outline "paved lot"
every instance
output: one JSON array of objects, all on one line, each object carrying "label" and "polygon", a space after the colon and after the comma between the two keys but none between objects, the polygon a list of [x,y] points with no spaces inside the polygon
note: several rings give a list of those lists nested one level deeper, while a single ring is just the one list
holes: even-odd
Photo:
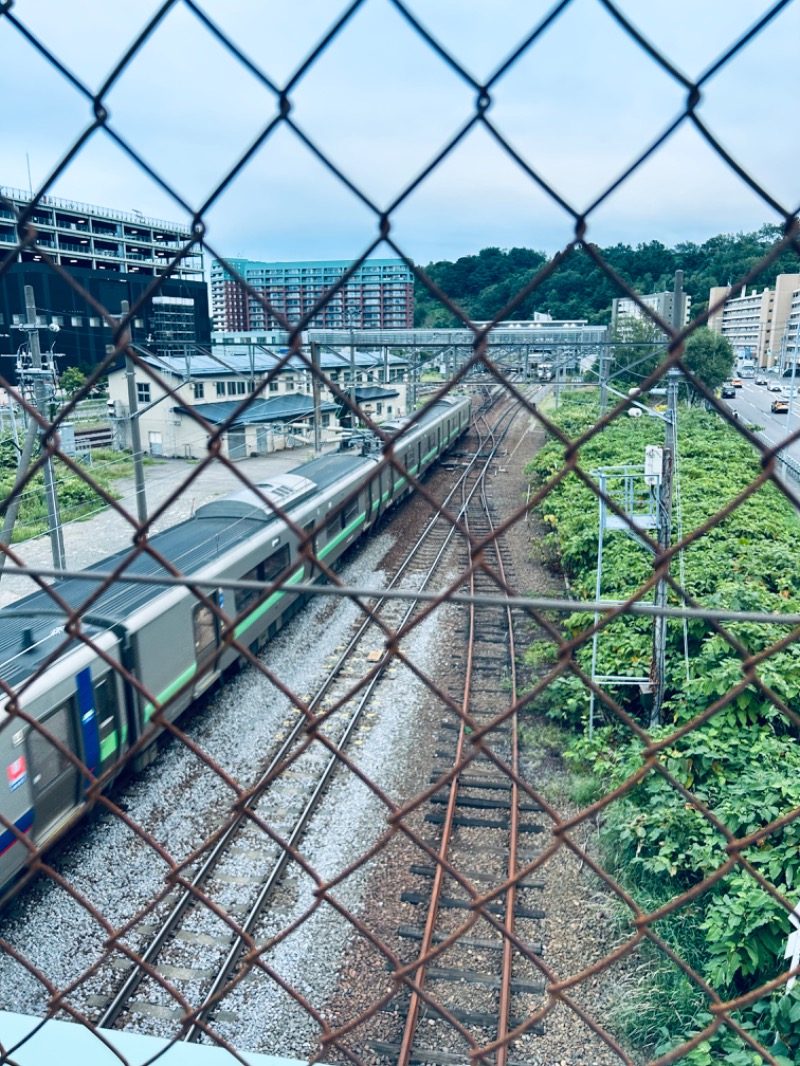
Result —
[{"label": "paved lot", "polygon": [[[67,569],[79,570],[96,563],[106,556],[131,544],[133,531],[130,523],[113,509],[107,508],[101,513],[86,520],[73,522],[63,526]],[[200,506],[211,499],[241,490],[244,486],[235,473],[223,464],[216,463],[202,471],[155,522],[153,531],[157,532],[186,519]],[[199,463],[170,459],[145,467],[145,487],[148,511],[151,515],[197,470]],[[241,460],[235,464],[236,472],[253,483],[261,482],[295,467],[312,457],[306,449],[295,449],[266,456]],[[53,568],[50,537],[44,536],[14,544],[13,549],[29,567]],[[38,588],[30,577],[4,573],[0,579],[0,608]],[[121,495],[120,504],[131,516],[137,515],[133,479],[121,479],[113,487]]]}]

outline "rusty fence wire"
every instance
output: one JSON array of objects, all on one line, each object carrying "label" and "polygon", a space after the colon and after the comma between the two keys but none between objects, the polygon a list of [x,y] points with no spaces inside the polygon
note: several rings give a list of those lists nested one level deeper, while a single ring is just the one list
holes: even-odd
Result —
[{"label": "rusty fence wire", "polygon": [[[198,2],[169,0],[157,8],[99,89],[84,85],[27,25],[10,0],[0,5],[6,47],[33,46],[65,86],[84,100],[86,124],[27,207],[1,202],[14,216],[18,244],[0,262],[0,276],[32,252],[70,287],[86,311],[103,319],[112,342],[84,385],[52,416],[4,370],[0,383],[38,432],[41,442],[3,504],[4,517],[37,487],[51,461],[62,478],[73,477],[128,529],[125,549],[85,576],[77,599],[62,582],[76,569],[68,554],[63,568],[45,563],[26,541],[3,544],[3,581],[27,574],[43,594],[36,609],[51,621],[45,649],[30,672],[22,652],[6,647],[8,673],[1,679],[5,705],[3,730],[23,738],[33,734],[41,763],[74,775],[86,805],[121,829],[127,847],[149,850],[160,860],[160,880],[145,903],[128,912],[118,899],[112,914],[60,869],[58,857],[38,846],[30,825],[0,806],[6,848],[26,851],[24,875],[9,888],[6,916],[24,912],[26,894],[45,881],[70,898],[98,941],[97,955],[65,984],[35,950],[15,942],[12,931],[0,932],[2,951],[39,989],[42,1017],[66,1018],[91,1029],[122,1061],[137,1061],[135,1052],[116,1044],[118,1032],[100,1028],[86,990],[111,958],[135,964],[157,985],[177,1020],[171,1041],[195,1025],[238,1060],[253,1047],[240,1045],[204,1016],[168,973],[143,957],[133,931],[161,913],[235,815],[243,813],[264,838],[285,850],[315,884],[314,899],[298,920],[280,927],[280,907],[270,928],[270,948],[290,939],[320,908],[336,909],[357,938],[369,944],[376,985],[388,992],[349,1003],[339,998],[335,1011],[283,973],[250,934],[242,966],[218,994],[223,1013],[228,999],[252,975],[276,983],[316,1028],[320,1055],[333,1061],[375,1061],[358,1028],[414,988],[430,1006],[436,994],[415,985],[415,974],[354,902],[343,902],[337,890],[369,863],[378,867],[400,837],[430,859],[438,859],[414,818],[433,785],[399,802],[324,733],[331,707],[316,707],[242,636],[242,623],[255,602],[266,603],[283,590],[330,602],[345,599],[358,615],[377,619],[388,651],[424,686],[432,704],[452,712],[456,718],[469,715],[426,665],[417,665],[401,641],[444,605],[463,612],[475,600],[462,590],[466,570],[481,566],[488,545],[548,515],[550,500],[566,486],[581,485],[649,550],[652,562],[635,586],[614,602],[570,590],[525,597],[493,572],[497,591],[477,598],[489,602],[509,602],[556,647],[551,662],[533,674],[528,690],[510,701],[499,691],[495,728],[518,712],[530,714],[550,689],[577,685],[585,708],[592,696],[598,730],[613,727],[635,747],[627,771],[607,779],[601,796],[577,806],[559,806],[523,771],[507,771],[526,798],[546,811],[545,844],[514,875],[519,883],[539,872],[562,850],[575,854],[616,902],[627,923],[616,944],[577,972],[561,972],[521,942],[514,946],[541,970],[547,988],[540,1004],[519,1020],[516,1039],[543,1022],[557,1003],[573,1011],[611,1057],[608,1061],[644,1061],[645,1053],[628,1050],[612,1023],[578,1002],[583,981],[616,982],[618,967],[644,946],[683,975],[705,1005],[705,1021],[677,1020],[671,1040],[649,1058],[675,1062],[725,1031],[767,1063],[789,1061],[785,1047],[765,1046],[763,1035],[741,1020],[747,1009],[785,990],[791,974],[777,945],[774,972],[768,980],[755,963],[741,973],[758,973],[757,981],[740,980],[735,995],[722,996],[709,977],[684,958],[665,931],[692,903],[731,878],[742,879],[742,907],[753,905],[753,892],[773,906],[771,921],[792,930],[793,886],[780,870],[760,860],[781,841],[793,838],[800,812],[777,786],[754,799],[750,816],[734,825],[723,810],[692,790],[697,771],[682,756],[684,739],[724,716],[752,727],[744,694],[756,693],[761,727],[789,747],[796,742],[798,693],[781,683],[776,656],[794,655],[800,634],[800,617],[787,594],[785,612],[764,609],[744,592],[734,606],[684,588],[678,561],[699,544],[712,542],[738,512],[767,490],[800,507],[795,483],[785,481],[779,453],[800,438],[800,428],[773,445],[736,417],[685,362],[685,344],[719,307],[711,306],[682,329],[656,315],[601,256],[590,238],[592,218],[613,194],[680,131],[691,126],[721,162],[782,222],[783,235],[745,277],[730,280],[738,294],[784,252],[799,253],[797,205],[781,203],[730,155],[698,111],[706,84],[719,71],[732,65],[791,6],[788,0],[765,6],[761,18],[695,81],[687,79],[616,3],[600,0],[630,40],[685,93],[685,106],[638,158],[580,212],[549,184],[537,161],[528,159],[491,119],[492,97],[505,76],[543,39],[572,3],[556,3],[511,50],[486,83],[477,82],[444,40],[434,39],[413,5],[392,0],[393,7],[437,61],[474,92],[474,109],[436,156],[387,206],[359,187],[314,142],[293,114],[293,96],[330,47],[373,0],[354,0],[329,28],[321,27],[315,47],[282,85],[247,57],[245,44],[231,39]],[[539,473],[526,498],[519,485],[491,533],[469,532],[450,504],[442,508],[448,522],[456,526],[471,552],[464,571],[437,592],[426,592],[424,617],[405,628],[387,623],[371,604],[378,587],[340,576],[315,548],[323,524],[297,526],[291,506],[263,484],[253,484],[245,466],[229,455],[229,432],[288,367],[301,367],[382,444],[375,477],[407,479],[432,513],[441,506],[429,487],[400,459],[404,439],[422,424],[433,403],[463,396],[479,377],[486,392],[492,388],[516,404],[536,431],[530,439],[558,446],[558,460],[548,473]],[[679,528],[666,543],[644,533],[616,494],[601,491],[601,477],[581,456],[629,415],[631,399],[619,399],[590,422],[573,422],[492,355],[492,330],[576,255],[588,256],[621,296],[629,296],[666,339],[657,366],[640,383],[641,397],[669,382],[674,370],[729,430],[749,443],[758,471],[727,498],[714,497],[715,511],[693,529]],[[96,385],[125,358],[140,380],[182,403],[176,384],[131,340],[132,323],[184,261],[199,252],[221,262],[244,298],[262,307],[288,334],[287,347],[251,392],[237,397],[229,416],[216,425],[196,415],[198,438],[208,442],[181,482],[162,493],[144,517],[63,446],[64,430]],[[393,218],[473,130],[480,128],[571,222],[563,247],[488,323],[476,324],[411,260],[393,231]],[[202,690],[203,675],[212,676],[224,651],[267,680],[304,721],[306,746],[330,749],[382,807],[382,828],[374,843],[342,870],[314,869],[302,846],[286,840],[254,804],[249,776],[238,780],[235,767],[173,713]],[[239,64],[243,65],[274,101],[258,137],[241,157],[226,161],[226,175],[203,202],[190,203],[132,145],[106,106],[111,90],[176,7],[189,14]],[[206,217],[253,155],[279,133],[299,139],[333,178],[355,195],[373,218],[374,235],[338,282],[295,319],[250,285],[207,232]],[[389,254],[403,259],[421,289],[426,289],[472,336],[471,348],[406,422],[384,426],[323,368],[304,338],[311,319],[338,295],[371,255]],[[99,136],[108,137],[170,199],[188,226],[188,237],[131,308],[103,307],[51,253],[33,218],[64,173]],[[592,676],[588,653],[619,621],[660,619],[692,627],[723,647],[735,663],[722,690],[711,685],[680,719],[646,720],[625,689]],[[194,509],[194,498],[208,473],[225,471],[230,491],[251,490],[251,506],[261,504],[288,527],[299,551],[291,567],[246,575],[241,581],[199,581],[190,555],[176,558],[161,552],[156,534]],[[655,780],[697,820],[686,831],[687,849],[713,833],[718,856],[653,909],[604,864],[586,831]],[[61,685],[60,663],[77,652],[98,676],[104,665],[145,712],[141,736],[99,771],[77,756],[68,735],[40,721],[30,709],[39,693],[51,683]],[[117,650],[114,628],[104,618],[108,598],[118,586],[129,592],[156,570],[164,593],[189,588],[199,620],[197,671],[151,690],[141,671]],[[123,766],[145,766],[149,740],[158,730],[192,753],[199,773],[227,798],[219,821],[200,842],[149,830],[130,815],[122,793],[108,787]],[[211,914],[233,934],[239,930],[240,915],[201,889],[191,890]],[[507,885],[471,886],[475,915],[492,920],[489,904]],[[23,1054],[12,1036],[0,1031],[5,1062]],[[791,588],[794,559],[783,560],[788,575],[769,573],[778,588]],[[721,778],[726,774],[727,750],[707,752]],[[491,747],[491,728],[479,729],[472,745],[483,752]],[[340,500],[325,522],[341,516],[343,526],[353,497]],[[15,797],[21,766],[7,765],[9,796]],[[279,762],[271,775],[290,777],[296,755]],[[170,647],[153,644],[147,654],[169,658]],[[217,635],[206,654],[202,627]],[[472,1052],[472,1058],[494,1062],[487,1050]],[[16,623],[25,642],[26,622],[20,614]],[[170,796],[162,797],[167,825]]]}]

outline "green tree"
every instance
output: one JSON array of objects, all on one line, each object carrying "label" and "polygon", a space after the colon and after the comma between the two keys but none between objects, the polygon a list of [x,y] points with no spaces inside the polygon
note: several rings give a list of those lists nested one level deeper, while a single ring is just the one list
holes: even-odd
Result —
[{"label": "green tree", "polygon": [[712,391],[720,387],[725,380],[730,377],[735,360],[733,349],[727,338],[704,327],[703,327],[696,330],[686,342],[684,361],[689,370],[696,376]]},{"label": "green tree", "polygon": [[624,327],[616,329],[610,350],[609,379],[619,384],[637,384],[650,374],[666,356],[667,341],[662,332],[649,319],[636,317],[625,322]]},{"label": "green tree", "polygon": [[[635,291],[645,294],[672,289],[676,268],[684,269],[684,287],[696,315],[706,308],[710,288],[738,281],[759,263],[782,234],[778,226],[766,225],[755,232],[717,235],[701,245],[683,241],[671,249],[654,240],[634,247],[624,244],[595,249],[606,263]],[[550,258],[542,252],[524,248],[502,249],[491,247],[453,262],[442,261],[429,264],[424,271],[472,319],[487,319],[496,316]],[[617,286],[583,249],[575,246],[557,270],[547,277],[512,310],[511,319],[528,319],[537,311],[549,312],[554,318],[584,318],[597,325],[610,322],[612,298],[622,295]],[[420,282],[415,291],[415,325],[429,328],[458,324],[458,317],[443,309]],[[778,273],[792,273],[800,270],[800,259],[793,248],[788,248],[760,271],[758,285],[772,286]]]},{"label": "green tree", "polygon": [[85,383],[87,379],[86,375],[80,370],[74,367],[67,367],[61,375],[59,381],[60,387],[72,397]]}]

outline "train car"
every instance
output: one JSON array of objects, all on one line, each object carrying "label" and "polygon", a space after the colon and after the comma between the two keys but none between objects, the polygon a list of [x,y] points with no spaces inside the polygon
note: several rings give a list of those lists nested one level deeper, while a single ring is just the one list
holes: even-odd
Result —
[{"label": "train car", "polygon": [[[90,575],[56,581],[52,592],[81,618],[80,636],[69,635],[66,615],[53,595],[43,589],[0,611],[0,761],[5,768],[6,788],[0,787],[0,895],[23,869],[33,849],[41,850],[60,838],[86,812],[88,783],[99,778],[105,789],[128,764],[139,769],[154,757],[163,726],[155,715],[172,722],[243,657],[240,647],[257,653],[279,630],[303,602],[290,586],[325,577],[318,561],[329,567],[414,487],[404,472],[418,478],[468,430],[471,401],[461,398],[433,403],[413,425],[407,418],[381,427],[395,438],[393,457],[400,468],[380,462],[380,450],[365,454],[342,451],[316,459],[254,487],[204,505],[190,519],[150,538],[148,550],[131,559],[129,548],[105,559],[91,569],[106,573],[124,566],[124,576],[102,592]],[[202,596],[184,584],[168,584],[176,573],[193,579]],[[225,588],[232,581],[257,581],[263,590]]]}]

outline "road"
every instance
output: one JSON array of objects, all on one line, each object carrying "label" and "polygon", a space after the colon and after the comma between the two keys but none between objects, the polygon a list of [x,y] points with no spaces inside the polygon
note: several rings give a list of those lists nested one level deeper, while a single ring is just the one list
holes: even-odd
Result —
[{"label": "road", "polygon": [[[769,407],[775,398],[780,398],[781,394],[768,391],[768,386],[757,386],[752,379],[745,379],[743,388],[736,390],[736,397],[726,401],[732,410],[739,413],[740,417],[748,422],[764,427],[761,436],[766,443],[777,446],[789,434],[789,424],[787,414],[772,414]],[[792,412],[792,429],[796,431],[800,426],[800,396],[795,396]],[[800,463],[800,441],[796,441],[784,451],[789,457]],[[781,385],[785,382],[769,375],[770,384],[777,380]],[[789,382],[786,378],[787,394]],[[800,378],[796,384],[800,385]]]}]

